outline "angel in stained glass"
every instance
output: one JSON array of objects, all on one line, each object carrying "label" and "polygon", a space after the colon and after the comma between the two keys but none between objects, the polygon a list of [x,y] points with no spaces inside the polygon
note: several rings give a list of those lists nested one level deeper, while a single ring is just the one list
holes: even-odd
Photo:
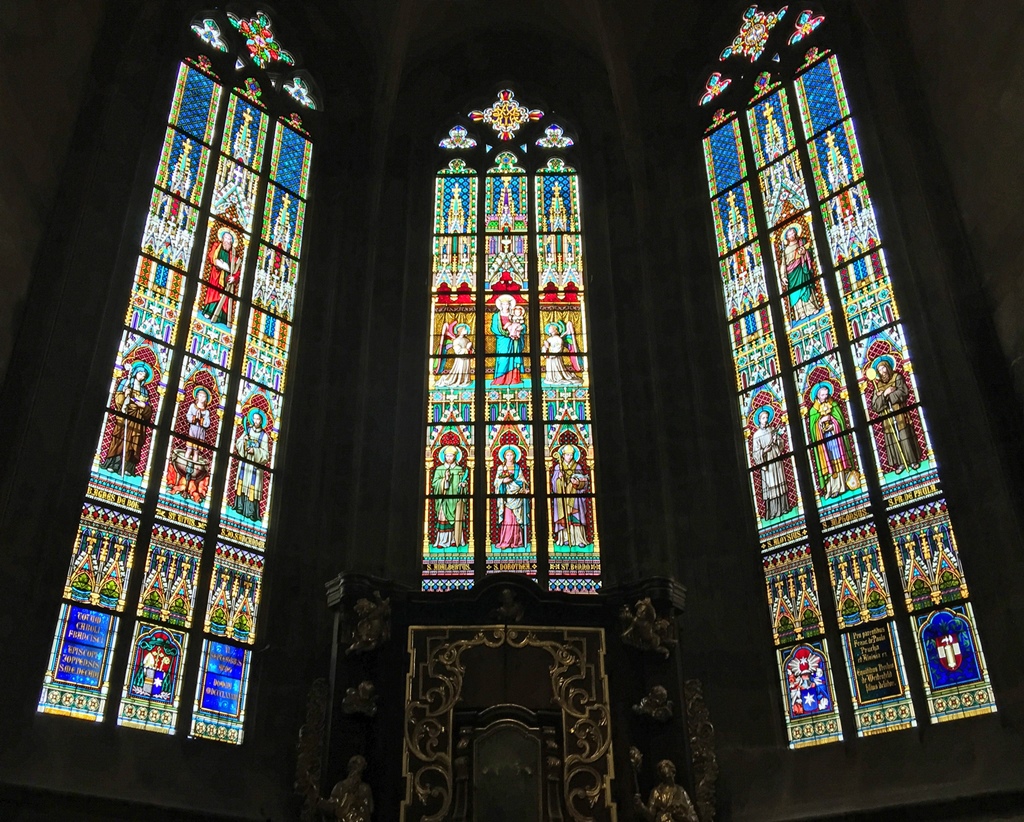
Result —
[{"label": "angel in stained glass", "polygon": [[[468,324],[453,322],[443,325],[441,337],[437,373],[442,375],[437,380],[437,386],[450,387],[466,387],[473,383],[472,369],[472,360],[468,355],[473,352],[472,342],[468,335],[470,329]],[[450,359],[452,363],[449,373],[443,373]]]},{"label": "angel in stained glass", "polygon": [[[582,370],[582,365],[577,354],[578,349],[575,342],[575,332],[572,322],[555,321],[547,324],[545,328],[546,336],[542,344],[542,353],[546,354],[545,365],[544,382],[553,385],[577,385],[583,383],[579,374]],[[562,361],[565,354],[569,356],[569,367]]]}]

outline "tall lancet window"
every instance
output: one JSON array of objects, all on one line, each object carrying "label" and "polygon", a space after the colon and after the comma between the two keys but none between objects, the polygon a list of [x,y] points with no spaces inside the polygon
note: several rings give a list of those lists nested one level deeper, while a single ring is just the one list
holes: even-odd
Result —
[{"label": "tall lancet window", "polygon": [[703,143],[725,313],[724,324],[735,362],[736,390],[791,747],[815,745],[843,739],[841,714],[848,711],[832,677],[845,669],[858,737],[916,726],[913,692],[918,678],[906,676],[916,657],[930,721],[941,722],[996,710],[912,361],[910,346],[895,294],[900,272],[890,269],[884,235],[885,215],[874,205],[838,58],[824,47],[829,23],[820,8],[785,7],[769,12],[752,5],[743,14],[740,31],[719,57],[698,104],[726,104],[712,115]]},{"label": "tall lancet window", "polygon": [[295,320],[312,144],[302,120],[317,108],[308,77],[278,42],[270,19],[260,11],[252,19],[210,12],[192,21],[194,56],[167,70],[169,82],[176,76],[162,147],[154,151],[156,172],[148,215],[128,289],[127,307],[100,430],[38,711],[101,722],[116,714],[118,725],[170,734],[185,729],[192,736],[241,744],[252,652],[261,625],[260,598],[270,529],[279,433],[283,423],[289,346]]},{"label": "tall lancet window", "polygon": [[595,514],[595,457],[590,408],[579,175],[570,164],[573,141],[559,124],[545,120],[543,112],[521,105],[511,90],[501,90],[493,103],[455,124],[438,145],[444,167],[436,174],[425,465],[424,590],[436,591],[469,588],[482,573],[509,572],[527,575],[557,591],[592,594],[600,588],[599,544]]}]

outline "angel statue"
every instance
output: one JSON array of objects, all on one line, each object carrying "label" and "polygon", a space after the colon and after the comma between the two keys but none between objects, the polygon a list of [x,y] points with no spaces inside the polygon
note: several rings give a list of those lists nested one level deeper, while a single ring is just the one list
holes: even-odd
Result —
[{"label": "angel statue", "polygon": [[[546,356],[543,383],[551,385],[578,385],[582,383],[582,379],[579,375],[583,370],[575,340],[575,331],[571,321],[565,322],[560,321],[549,322],[545,327],[546,336],[542,344],[542,351]],[[564,365],[563,358],[567,353],[569,361],[569,368]]]},{"label": "angel statue", "polygon": [[360,755],[355,755],[349,760],[347,777],[335,784],[330,797],[319,801],[319,808],[324,819],[334,819],[343,822],[370,822],[374,808],[371,787],[362,780],[362,775],[367,765],[366,759]]},{"label": "angel statue", "polygon": [[[439,360],[434,373],[439,375],[436,386],[455,387],[467,387],[473,383],[472,366],[472,358],[466,356],[473,352],[472,342],[468,335],[471,327],[465,323],[452,321],[443,325],[438,353]],[[449,373],[444,373],[450,359],[453,361]]]}]

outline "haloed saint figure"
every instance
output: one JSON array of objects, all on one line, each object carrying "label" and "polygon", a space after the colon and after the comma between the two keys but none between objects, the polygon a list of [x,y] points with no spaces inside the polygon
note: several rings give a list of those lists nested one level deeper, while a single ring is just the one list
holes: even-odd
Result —
[{"label": "haloed saint figure", "polygon": [[249,520],[258,521],[262,519],[261,506],[263,497],[264,471],[263,466],[270,461],[270,447],[269,436],[265,429],[265,419],[263,413],[254,409],[245,418],[242,432],[236,439],[234,445],[234,454],[240,458],[235,485],[235,496],[232,506],[237,513]]},{"label": "haloed saint figure", "polygon": [[468,488],[468,470],[462,463],[462,450],[456,445],[446,445],[441,450],[442,462],[434,469],[431,481],[431,492],[442,497],[433,501],[437,533],[434,542],[435,547],[440,548],[462,547],[468,544],[468,538],[466,524],[466,512]]},{"label": "haloed saint figure", "polygon": [[153,418],[153,409],[147,385],[153,378],[152,370],[146,363],[137,362],[132,365],[130,373],[122,378],[115,390],[113,407],[124,416],[114,416],[110,445],[101,468],[125,475],[136,476],[146,424]]},{"label": "haloed saint figure", "polygon": [[878,416],[894,412],[882,422],[886,454],[889,465],[897,474],[907,469],[914,470],[919,467],[922,459],[911,414],[905,411],[910,395],[906,379],[896,370],[893,359],[887,355],[877,359],[867,375],[872,384],[871,411]]}]

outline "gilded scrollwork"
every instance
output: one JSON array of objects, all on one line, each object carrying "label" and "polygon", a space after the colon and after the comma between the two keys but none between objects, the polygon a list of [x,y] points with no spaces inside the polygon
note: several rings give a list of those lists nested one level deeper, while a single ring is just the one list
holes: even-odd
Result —
[{"label": "gilded scrollwork", "polygon": [[715,819],[716,785],[719,770],[715,748],[715,731],[710,719],[709,712],[702,693],[702,683],[697,678],[684,682],[684,691],[695,787],[695,797],[697,811],[701,822],[711,822]]},{"label": "gilded scrollwork", "polygon": [[[462,655],[471,648],[486,647],[537,648],[546,651],[552,659],[549,670],[553,702],[561,709],[563,748],[561,759],[563,802],[569,817],[577,822],[606,818],[611,802],[609,779],[612,772],[610,713],[604,669],[604,634],[600,629],[581,629],[491,626],[459,628],[410,628],[410,651],[412,656],[406,709],[405,762],[407,788],[402,817],[437,822],[448,817],[453,797],[453,711],[461,696],[465,673]],[[426,652],[422,660],[417,659],[417,631],[426,634]],[[415,813],[408,813],[416,802],[423,807]]]}]

